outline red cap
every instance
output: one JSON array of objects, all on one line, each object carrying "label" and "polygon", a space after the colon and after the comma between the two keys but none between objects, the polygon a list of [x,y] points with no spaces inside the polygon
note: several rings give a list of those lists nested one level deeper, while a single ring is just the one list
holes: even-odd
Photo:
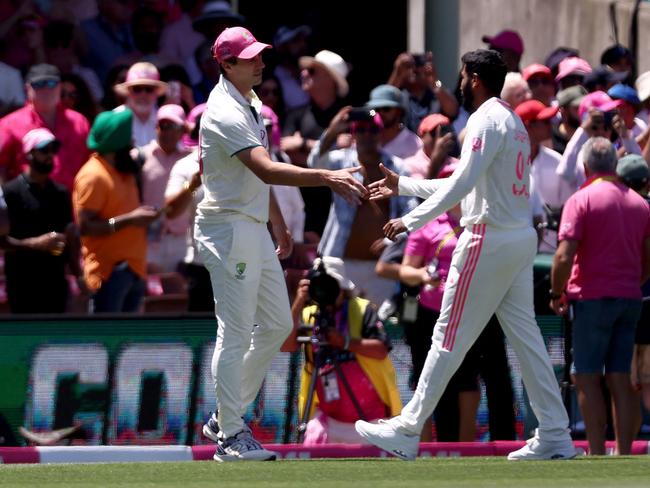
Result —
[{"label": "red cap", "polygon": [[552,80],[553,78],[550,68],[544,65],[537,63],[535,63],[530,65],[523,69],[522,74],[523,80],[528,81],[532,77],[538,75],[543,75],[548,78]]},{"label": "red cap", "polygon": [[534,121],[542,121],[551,119],[558,112],[559,107],[545,105],[541,102],[537,100],[527,100],[516,107],[515,111],[525,124]]},{"label": "red cap", "polygon": [[418,134],[421,138],[425,134],[434,130],[440,125],[446,125],[450,123],[449,119],[445,116],[437,113],[431,114],[423,118],[418,128]]},{"label": "red cap", "polygon": [[272,47],[268,44],[258,42],[252,34],[246,29],[242,27],[231,27],[224,30],[217,38],[212,49],[213,55],[219,63],[230,58],[250,59],[254,57],[263,50]]},{"label": "red cap", "polygon": [[521,56],[524,51],[524,46],[522,38],[516,31],[510,30],[504,30],[493,36],[483,36],[482,38],[483,42],[488,43],[492,47],[499,49],[505,49],[510,50]]}]

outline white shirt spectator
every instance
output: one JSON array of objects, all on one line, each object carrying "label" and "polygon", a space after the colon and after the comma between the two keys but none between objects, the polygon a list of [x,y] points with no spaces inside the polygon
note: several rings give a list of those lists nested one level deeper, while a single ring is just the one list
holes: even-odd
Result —
[{"label": "white shirt spectator", "polygon": [[401,159],[405,159],[414,155],[422,148],[423,144],[421,139],[413,132],[405,127],[398,133],[398,135],[382,147],[388,153]]}]

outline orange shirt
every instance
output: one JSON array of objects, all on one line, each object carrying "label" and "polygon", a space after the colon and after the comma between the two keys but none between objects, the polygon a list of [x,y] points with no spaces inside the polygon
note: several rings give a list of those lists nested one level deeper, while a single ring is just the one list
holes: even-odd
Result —
[{"label": "orange shirt", "polygon": [[[107,219],[127,213],[141,206],[134,175],[119,172],[95,152],[75,176],[73,195],[73,207],[78,222],[80,210],[89,210],[97,213],[100,218]],[[84,273],[87,286],[92,290],[99,289],[103,281],[109,278],[115,265],[120,262],[127,261],[130,268],[143,279],[146,275],[146,229],[142,227],[128,226],[112,234],[97,236],[81,236],[84,265]]]}]

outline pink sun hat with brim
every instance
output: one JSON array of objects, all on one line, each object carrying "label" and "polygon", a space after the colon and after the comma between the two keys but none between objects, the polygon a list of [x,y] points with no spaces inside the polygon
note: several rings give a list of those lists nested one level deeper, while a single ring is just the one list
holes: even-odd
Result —
[{"label": "pink sun hat with brim", "polygon": [[129,87],[136,86],[152,86],[156,88],[158,97],[164,95],[167,89],[167,83],[160,80],[160,76],[157,68],[152,63],[146,62],[139,62],[132,65],[129,69],[127,73],[125,82],[115,85],[114,90],[117,94],[126,97],[129,93]]},{"label": "pink sun hat with brim", "polygon": [[42,149],[52,143],[60,144],[52,132],[46,128],[35,128],[26,133],[22,140],[22,148],[24,153],[26,154],[30,153],[33,149]]},{"label": "pink sun hat with brim", "polygon": [[251,32],[240,26],[227,28],[218,36],[212,48],[214,58],[220,63],[230,58],[251,59],[265,49],[271,48],[272,46],[264,43],[258,42]]},{"label": "pink sun hat with brim", "polygon": [[594,108],[602,112],[608,112],[620,106],[625,101],[619,100],[613,100],[608,94],[603,91],[595,91],[584,96],[578,108],[578,115],[582,121],[590,109]]},{"label": "pink sun hat with brim", "polygon": [[563,59],[559,64],[558,73],[554,80],[558,82],[562,79],[570,75],[585,75],[591,73],[592,69],[589,63],[583,59],[575,56]]},{"label": "pink sun hat with brim", "polygon": [[157,121],[159,122],[165,120],[171,121],[178,125],[186,127],[187,126],[187,122],[184,110],[180,105],[174,104],[167,104],[160,107],[157,112]]}]

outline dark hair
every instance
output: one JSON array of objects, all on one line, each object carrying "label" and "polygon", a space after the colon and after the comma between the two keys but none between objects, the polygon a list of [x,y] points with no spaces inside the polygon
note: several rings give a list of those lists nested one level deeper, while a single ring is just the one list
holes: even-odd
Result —
[{"label": "dark hair", "polygon": [[605,49],[601,55],[601,64],[609,65],[613,64],[617,62],[622,58],[626,58],[633,62],[633,57],[630,50],[626,47],[620,44],[616,44]]},{"label": "dark hair", "polygon": [[86,117],[91,125],[97,114],[97,107],[86,82],[78,75],[70,73],[61,75],[61,82],[68,82],[75,86],[77,94],[73,108],[75,111],[79,112]]},{"label": "dark hair", "polygon": [[104,87],[104,97],[101,104],[104,110],[112,110],[122,103],[119,98],[115,93],[113,87],[115,85],[124,81],[119,79],[118,77],[120,73],[128,71],[130,65],[124,64],[116,64],[110,68],[105,78]]},{"label": "dark hair", "polygon": [[508,70],[501,54],[493,50],[478,49],[464,54],[461,59],[468,74],[476,74],[486,88],[492,94],[500,95],[504,82]]},{"label": "dark hair", "polygon": [[178,81],[183,84],[187,86],[192,86],[187,72],[183,66],[179,64],[169,64],[159,69],[160,79],[165,82],[172,81]]},{"label": "dark hair", "polygon": [[69,22],[61,20],[52,20],[44,28],[43,34],[44,38],[44,42],[46,46],[58,46],[69,47],[72,42],[73,42],[75,26]]}]

